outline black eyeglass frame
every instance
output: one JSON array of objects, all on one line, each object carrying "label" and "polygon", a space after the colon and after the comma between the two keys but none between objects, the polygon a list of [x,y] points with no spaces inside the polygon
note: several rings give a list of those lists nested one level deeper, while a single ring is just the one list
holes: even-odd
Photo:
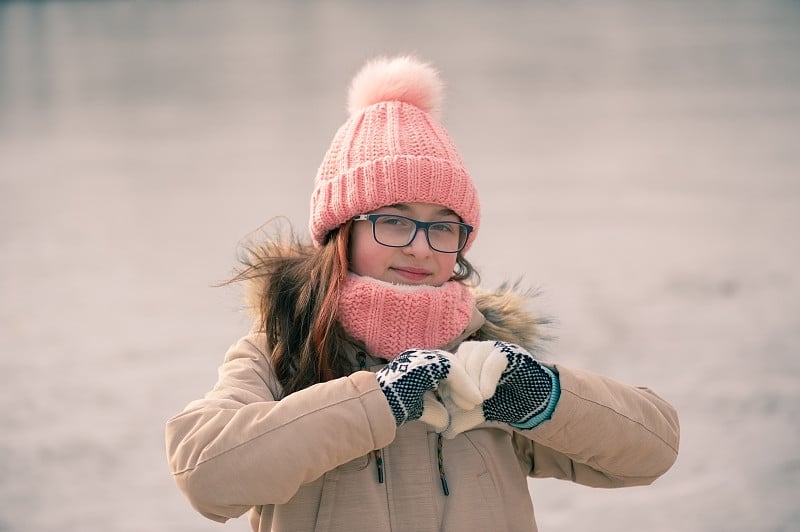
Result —
[{"label": "black eyeglass frame", "polygon": [[[447,220],[442,220],[426,222],[421,221],[405,216],[393,214],[381,213],[379,214],[360,214],[353,217],[352,221],[371,221],[372,227],[373,239],[380,244],[387,247],[400,248],[409,246],[414,240],[419,230],[423,229],[425,234],[426,240],[430,248],[441,253],[457,253],[463,250],[467,243],[470,235],[473,230],[472,226],[466,223]],[[407,243],[402,245],[392,245],[384,243],[377,239],[375,222],[382,217],[399,218],[410,221],[415,225],[415,229]],[[431,242],[429,232],[430,226],[444,223],[455,224],[464,230],[466,234],[463,242],[458,249],[451,251],[443,251],[436,248]]]}]

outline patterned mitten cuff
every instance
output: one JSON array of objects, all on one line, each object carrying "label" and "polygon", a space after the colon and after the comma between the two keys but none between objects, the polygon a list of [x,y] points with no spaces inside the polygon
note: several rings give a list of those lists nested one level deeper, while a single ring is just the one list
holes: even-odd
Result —
[{"label": "patterned mitten cuff", "polygon": [[550,376],[552,383],[552,387],[549,402],[546,408],[540,413],[531,418],[527,422],[519,423],[511,423],[512,426],[521,429],[531,429],[537,426],[543,422],[551,418],[560,397],[560,382],[558,376],[551,370],[545,366],[541,366],[544,371]]}]

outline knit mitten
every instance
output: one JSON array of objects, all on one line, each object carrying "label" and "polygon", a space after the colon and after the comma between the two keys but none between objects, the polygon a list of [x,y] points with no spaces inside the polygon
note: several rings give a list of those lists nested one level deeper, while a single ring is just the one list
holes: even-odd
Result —
[{"label": "knit mitten", "polygon": [[444,392],[446,406],[450,414],[450,424],[444,433],[445,437],[451,438],[486,421],[498,421],[520,428],[532,428],[551,416],[557,402],[560,391],[557,378],[553,372],[540,364],[525,350],[517,345],[499,341],[463,342],[454,355],[478,388],[483,399],[482,404],[470,409],[462,409],[448,399],[453,390],[448,387]]},{"label": "knit mitten", "polygon": [[458,393],[451,394],[451,401],[465,408],[472,408],[481,401],[480,394],[460,364],[453,364],[451,359],[453,355],[442,350],[416,350],[412,349],[402,353],[376,373],[378,383],[388,401],[398,426],[406,422],[422,418],[426,409],[439,411],[433,412],[423,420],[440,429],[447,426],[448,417],[444,407],[432,398],[431,392],[439,387],[440,382],[449,377],[457,382]]}]

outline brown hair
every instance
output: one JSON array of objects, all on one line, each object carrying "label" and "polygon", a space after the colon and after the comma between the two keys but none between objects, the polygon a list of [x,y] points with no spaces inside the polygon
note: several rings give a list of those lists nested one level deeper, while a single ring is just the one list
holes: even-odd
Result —
[{"label": "brown hair", "polygon": [[[349,244],[352,222],[348,221],[329,233],[320,248],[301,242],[290,229],[288,236],[267,239],[264,243],[246,245],[240,261],[243,266],[226,284],[242,281],[255,283],[253,306],[257,308],[259,318],[258,329],[266,334],[268,344],[271,349],[270,359],[285,396],[314,384],[350,374],[353,370],[344,352],[345,339],[351,341],[337,321],[337,313],[340,287],[348,272]],[[452,280],[465,281],[479,277],[473,266],[459,252]]]}]

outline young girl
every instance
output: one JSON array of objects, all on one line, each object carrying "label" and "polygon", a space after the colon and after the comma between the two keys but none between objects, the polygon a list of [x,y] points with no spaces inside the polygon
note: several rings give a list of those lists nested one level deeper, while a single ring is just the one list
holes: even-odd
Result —
[{"label": "young girl", "polygon": [[354,79],[349,92],[350,117],[337,132],[315,178],[309,227],[313,244],[277,239],[252,248],[237,279],[246,281],[257,317],[253,331],[228,349],[215,388],[168,422],[166,432],[167,455],[174,478],[193,506],[205,516],[221,523],[249,511],[253,531],[486,531],[537,530],[526,477],[556,477],[599,488],[649,484],[669,469],[677,457],[679,433],[675,409],[648,389],[628,386],[586,371],[537,361],[530,353],[536,351],[539,323],[524,310],[523,298],[508,290],[488,294],[470,284],[477,276],[465,256],[480,231],[478,194],[455,146],[435,116],[441,97],[441,82],[435,69],[408,56],[370,61]]}]

